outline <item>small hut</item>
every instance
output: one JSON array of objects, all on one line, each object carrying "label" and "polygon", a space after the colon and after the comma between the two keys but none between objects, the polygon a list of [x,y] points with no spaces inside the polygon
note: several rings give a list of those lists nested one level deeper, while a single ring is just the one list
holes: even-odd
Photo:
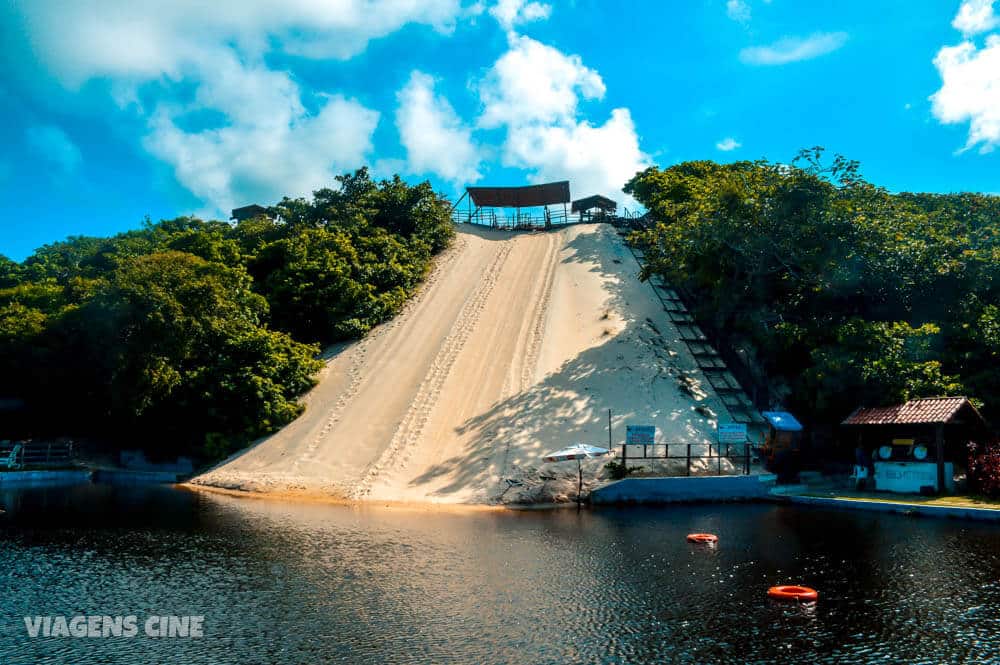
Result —
[{"label": "small hut", "polygon": [[571,200],[569,181],[560,181],[549,183],[518,187],[467,187],[465,193],[454,205],[453,214],[457,212],[462,201],[468,197],[468,211],[456,214],[456,218],[461,222],[490,226],[496,228],[521,229],[545,228],[569,223],[567,205]]},{"label": "small hut", "polygon": [[593,195],[572,202],[571,213],[578,214],[581,222],[594,220],[616,215],[617,205],[615,201],[601,195]]},{"label": "small hut", "polygon": [[857,442],[862,448],[874,450],[875,485],[877,489],[900,492],[944,491],[953,487],[955,462],[965,464],[968,443],[983,440],[989,435],[989,426],[967,397],[936,397],[914,399],[903,404],[884,407],[862,407],[857,409],[841,423],[856,433]]},{"label": "small hut", "polygon": [[268,209],[257,204],[248,205],[231,210],[231,219],[238,222],[261,216],[269,217],[270,215]]}]

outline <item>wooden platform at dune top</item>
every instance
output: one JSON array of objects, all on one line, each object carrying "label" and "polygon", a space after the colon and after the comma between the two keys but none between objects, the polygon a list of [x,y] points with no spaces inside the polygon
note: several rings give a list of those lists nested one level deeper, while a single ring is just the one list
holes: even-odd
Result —
[{"label": "wooden platform at dune top", "polygon": [[502,229],[519,230],[535,230],[559,227],[574,224],[606,221],[613,222],[620,218],[617,213],[617,202],[602,195],[593,195],[577,200],[571,200],[569,180],[541,184],[512,187],[467,187],[465,192],[452,209],[453,221]]}]

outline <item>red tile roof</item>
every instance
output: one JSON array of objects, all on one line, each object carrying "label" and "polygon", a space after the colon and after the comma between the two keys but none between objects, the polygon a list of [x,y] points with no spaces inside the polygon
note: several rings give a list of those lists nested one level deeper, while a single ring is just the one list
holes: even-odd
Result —
[{"label": "red tile roof", "polygon": [[891,425],[948,423],[967,404],[978,415],[978,413],[966,397],[937,397],[910,400],[904,404],[885,407],[858,408],[843,421],[842,425]]}]

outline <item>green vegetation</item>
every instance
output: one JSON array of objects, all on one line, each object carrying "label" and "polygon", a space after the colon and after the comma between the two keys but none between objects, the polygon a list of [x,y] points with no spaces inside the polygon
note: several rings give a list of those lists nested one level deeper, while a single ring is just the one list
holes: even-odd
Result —
[{"label": "green vegetation", "polygon": [[396,313],[429,270],[432,255],[446,247],[451,239],[450,204],[425,183],[411,187],[399,178],[375,183],[364,169],[337,178],[340,188],[316,191],[312,199],[284,199],[265,216],[232,224],[188,218],[164,221],[110,238],[77,237],[42,247],[20,264],[0,256],[0,397],[21,399],[28,405],[18,424],[21,435],[70,434],[101,437],[165,455],[192,453],[216,458],[289,422],[301,412],[296,397],[315,383],[320,345],[358,337]]},{"label": "green vegetation", "polygon": [[647,253],[646,277],[655,272],[697,296],[696,317],[744,355],[762,384],[770,386],[772,395],[812,422],[836,422],[859,404],[887,404],[918,396],[966,394],[982,401],[988,419],[1000,416],[1000,213],[1000,197],[975,194],[893,194],[862,179],[857,163],[839,157],[824,165],[821,148],[802,151],[790,166],[761,161],[722,165],[707,161],[687,162],[665,169],[651,168],[637,175],[624,188],[653,213],[659,224],[632,237]]},{"label": "green vegetation", "polygon": [[606,463],[604,467],[609,473],[610,478],[614,480],[618,480],[626,478],[631,474],[643,471],[645,467],[639,466],[629,466],[624,462],[617,462],[613,460]]}]

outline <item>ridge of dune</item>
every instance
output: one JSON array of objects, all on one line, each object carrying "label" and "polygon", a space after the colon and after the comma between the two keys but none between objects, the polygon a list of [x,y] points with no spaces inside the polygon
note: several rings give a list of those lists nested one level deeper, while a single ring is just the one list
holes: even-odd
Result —
[{"label": "ridge of dune", "polygon": [[[295,422],[192,480],[192,484],[255,492],[300,492],[350,500],[461,503],[489,503],[563,498],[576,474],[575,466],[541,464],[542,453],[579,442],[607,445],[607,409],[612,409],[617,442],[627,424],[655,424],[664,442],[710,445],[715,422],[711,414],[726,416],[726,410],[703,377],[649,285],[638,281],[639,267],[613,227],[587,223],[549,232],[519,233],[461,226],[454,246],[445,252],[416,296],[398,316],[359,341],[332,349],[317,386],[303,398],[307,409]],[[591,478],[598,477],[602,460],[590,462]]]}]

